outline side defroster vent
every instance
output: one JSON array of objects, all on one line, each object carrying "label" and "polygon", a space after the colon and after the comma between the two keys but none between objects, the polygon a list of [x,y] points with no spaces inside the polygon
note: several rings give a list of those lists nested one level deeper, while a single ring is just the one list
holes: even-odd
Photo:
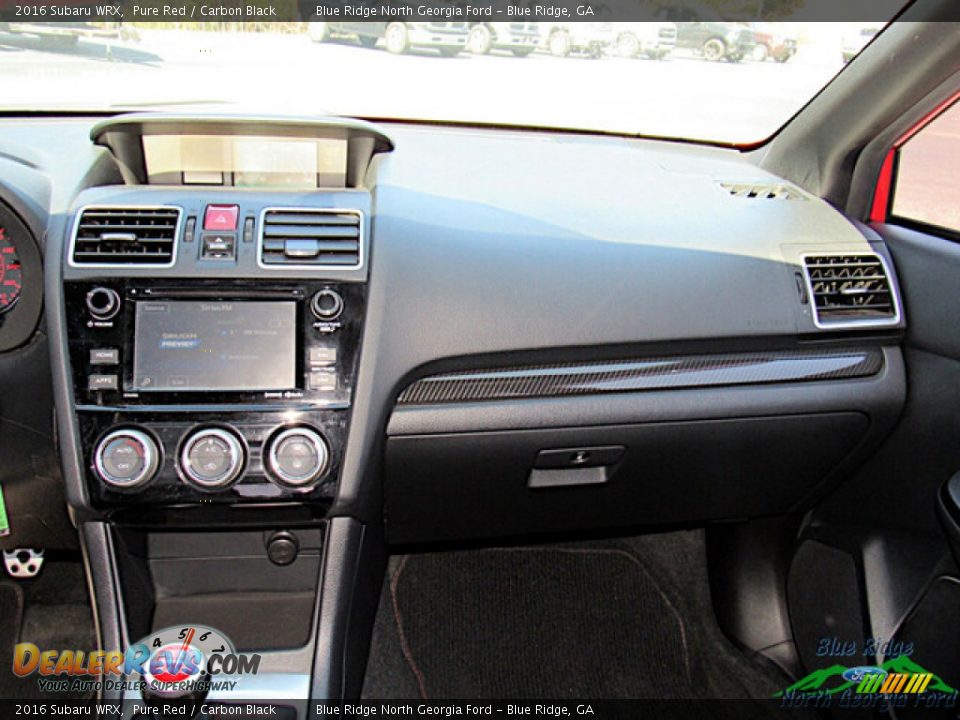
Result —
[{"label": "side defroster vent", "polygon": [[76,265],[135,265],[168,266],[174,263],[181,210],[175,207],[90,207],[83,210],[77,223],[71,253],[71,262]]},{"label": "side defroster vent", "polygon": [[361,215],[358,211],[305,209],[269,209],[264,212],[261,227],[260,264],[265,267],[305,266],[326,267],[358,267],[362,261]]},{"label": "side defroster vent", "polygon": [[880,256],[873,254],[857,254],[853,255],[813,255],[804,257],[804,265],[815,314],[815,323],[821,327],[887,325],[899,323],[899,307],[885,263]]}]

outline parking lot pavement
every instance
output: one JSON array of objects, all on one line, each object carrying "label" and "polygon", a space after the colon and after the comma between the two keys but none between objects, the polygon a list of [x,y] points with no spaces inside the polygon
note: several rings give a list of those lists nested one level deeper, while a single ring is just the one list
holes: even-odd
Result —
[{"label": "parking lot pavement", "polygon": [[612,131],[745,142],[761,139],[774,131],[842,67],[837,49],[805,47],[789,63],[711,63],[678,53],[663,61],[615,58],[557,58],[539,53],[522,59],[506,55],[439,57],[428,52],[395,57],[381,49],[364,49],[349,42],[316,44],[304,35],[146,31],[139,41],[111,44],[86,39],[68,48],[51,47],[41,39],[0,33],[0,106],[97,108],[116,106],[147,108],[166,105],[188,108],[207,102],[244,111],[419,118],[604,129]]}]

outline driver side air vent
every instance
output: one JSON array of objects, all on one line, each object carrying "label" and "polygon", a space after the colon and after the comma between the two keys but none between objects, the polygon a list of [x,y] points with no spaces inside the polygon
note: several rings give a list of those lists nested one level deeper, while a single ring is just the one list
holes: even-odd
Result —
[{"label": "driver side air vent", "polygon": [[896,324],[899,320],[899,310],[890,280],[890,275],[882,258],[874,254],[852,255],[817,255],[804,257],[804,267],[815,312],[815,321],[818,327],[856,326]]},{"label": "driver side air vent", "polygon": [[261,226],[260,265],[266,267],[278,266],[357,267],[361,264],[361,214],[357,211],[347,210],[291,209],[266,209]]},{"label": "driver side air vent", "polygon": [[77,224],[70,260],[76,265],[136,265],[171,266],[174,262],[181,209],[176,207],[97,207],[84,209]]}]

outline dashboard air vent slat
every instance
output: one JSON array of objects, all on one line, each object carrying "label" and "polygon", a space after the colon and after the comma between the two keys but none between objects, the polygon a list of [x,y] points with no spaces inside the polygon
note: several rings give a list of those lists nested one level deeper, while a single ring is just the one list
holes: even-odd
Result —
[{"label": "dashboard air vent slat", "polygon": [[354,267],[360,265],[361,241],[361,221],[359,213],[351,211],[301,209],[285,210],[268,210],[264,213],[261,240],[261,263],[266,266],[302,265]]},{"label": "dashboard air vent slat", "polygon": [[168,265],[174,261],[180,213],[180,208],[118,208],[85,209],[78,222],[72,250],[72,263],[80,265]]},{"label": "dashboard air vent slat", "polygon": [[804,265],[818,325],[827,327],[841,323],[845,325],[862,325],[895,323],[899,320],[896,300],[885,265],[878,255],[836,255],[808,256],[804,258]]}]

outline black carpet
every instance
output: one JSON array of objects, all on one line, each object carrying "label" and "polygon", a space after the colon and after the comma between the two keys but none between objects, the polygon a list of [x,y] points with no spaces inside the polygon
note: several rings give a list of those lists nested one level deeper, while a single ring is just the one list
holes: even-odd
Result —
[{"label": "black carpet", "polygon": [[729,642],[715,622],[709,592],[702,531],[564,545],[425,554],[393,558],[375,626],[363,695],[367,698],[610,699],[647,698],[767,700],[791,680],[764,661],[748,658]]},{"label": "black carpet", "polygon": [[[643,567],[631,555],[617,550],[564,549],[494,550],[457,554],[450,553],[408,557],[395,576],[391,589],[399,612],[399,629],[407,644],[408,658],[424,697],[461,697],[465,688],[473,689],[472,696],[489,698],[558,697],[689,697],[693,692],[688,650],[679,616]],[[433,612],[417,611],[428,605]]]},{"label": "black carpet", "polygon": [[72,556],[63,559],[49,558],[35,579],[17,581],[5,576],[0,579],[0,698],[35,699],[75,699],[89,697],[89,693],[79,689],[61,693],[46,693],[40,690],[36,674],[23,678],[16,677],[12,671],[14,645],[19,642],[31,642],[42,650],[53,649],[60,650],[65,649],[89,651],[97,649],[97,645],[92,612],[89,602],[82,564]]}]

